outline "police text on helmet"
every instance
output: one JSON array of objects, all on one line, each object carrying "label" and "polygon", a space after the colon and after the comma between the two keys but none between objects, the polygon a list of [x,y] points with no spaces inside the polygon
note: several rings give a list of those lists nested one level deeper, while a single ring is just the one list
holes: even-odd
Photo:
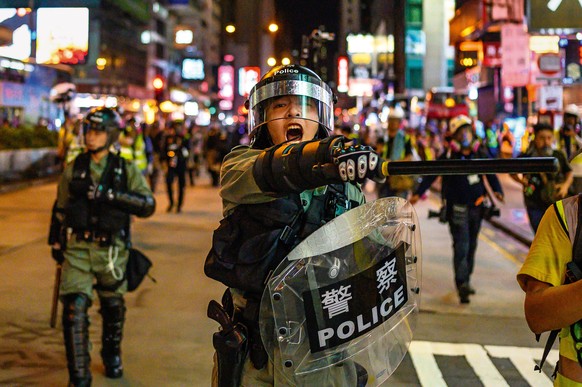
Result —
[{"label": "police text on helmet", "polygon": [[274,72],[275,75],[284,74],[294,73],[298,74],[300,72],[296,69],[286,69],[288,68],[280,70]]}]

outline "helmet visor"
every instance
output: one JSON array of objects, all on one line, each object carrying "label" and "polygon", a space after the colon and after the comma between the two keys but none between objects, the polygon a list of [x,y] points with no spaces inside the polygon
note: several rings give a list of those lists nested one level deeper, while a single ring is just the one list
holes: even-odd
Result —
[{"label": "helmet visor", "polygon": [[249,136],[253,137],[258,129],[263,125],[276,120],[295,118],[302,119],[322,125],[329,132],[333,127],[334,120],[333,113],[333,95],[329,87],[322,82],[318,84],[301,80],[280,80],[278,81],[264,84],[253,90],[249,98]]}]

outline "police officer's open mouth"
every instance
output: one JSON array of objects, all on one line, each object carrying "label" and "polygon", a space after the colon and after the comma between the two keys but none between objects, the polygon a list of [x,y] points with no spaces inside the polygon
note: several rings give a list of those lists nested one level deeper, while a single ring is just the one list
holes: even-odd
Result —
[{"label": "police officer's open mouth", "polygon": [[287,141],[294,141],[301,140],[303,136],[303,131],[301,127],[297,125],[298,126],[293,125],[295,126],[290,126],[287,128],[286,137]]}]

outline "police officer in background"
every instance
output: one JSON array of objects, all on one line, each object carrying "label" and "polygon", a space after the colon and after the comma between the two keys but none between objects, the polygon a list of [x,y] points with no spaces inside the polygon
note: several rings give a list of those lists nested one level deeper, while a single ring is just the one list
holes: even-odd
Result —
[{"label": "police officer in background", "polygon": [[103,322],[101,354],[107,378],[121,378],[123,373],[120,350],[126,309],[123,296],[126,291],[125,271],[129,253],[130,239],[129,231],[131,214],[146,218],[154,213],[155,201],[145,179],[136,166],[110,151],[110,147],[118,138],[121,123],[119,115],[112,109],[100,107],[92,110],[84,117],[83,128],[87,150],[66,167],[60,180],[50,228],[49,243],[52,247],[52,256],[63,267],[60,288],[60,299],[63,304],[62,322],[69,374],[69,384],[75,386],[90,386],[91,380],[88,330],[89,326],[88,310],[94,297],[93,289],[97,290]]},{"label": "police officer in background", "polygon": [[[281,361],[270,362],[262,345],[259,328],[259,305],[266,277],[293,247],[323,224],[365,201],[359,182],[378,176],[379,156],[369,147],[351,146],[343,136],[330,136],[334,124],[333,107],[334,97],[331,90],[316,73],[302,66],[290,65],[272,68],[252,90],[248,101],[250,146],[242,145],[233,149],[225,158],[221,170],[221,192],[224,218],[214,234],[212,247],[205,264],[205,274],[231,287],[222,303],[232,321],[242,325],[249,339],[240,341],[241,346],[226,345],[219,332],[215,334],[214,344],[216,349],[213,385],[314,385],[355,386],[360,379],[367,380],[366,371],[354,362],[347,361],[338,366],[332,366],[317,374],[288,381],[280,372]],[[220,266],[224,260],[235,261],[229,268]],[[244,274],[250,262],[258,263]],[[232,293],[233,303],[227,301]],[[232,281],[233,276],[241,280]]]},{"label": "police officer in background", "polygon": [[[467,176],[443,176],[441,195],[445,202],[446,218],[453,241],[453,254],[455,283],[461,303],[465,304],[470,302],[469,296],[475,292],[470,283],[470,278],[473,271],[479,231],[484,213],[483,201],[487,194],[483,178],[485,176],[497,199],[503,202],[503,193],[502,188],[496,175],[469,175]],[[487,158],[487,153],[474,132],[471,119],[463,114],[452,119],[450,124],[451,138],[448,151],[442,154],[438,159],[462,159]],[[415,204],[431,185],[438,176],[424,177],[410,199],[411,204]]]},{"label": "police officer in background", "polygon": [[174,207],[174,192],[173,188],[174,182],[177,177],[178,183],[178,194],[176,207],[176,212],[180,214],[183,203],[186,182],[187,162],[189,154],[188,145],[184,138],[183,122],[179,121],[174,121],[168,129],[168,133],[165,137],[164,142],[164,151],[162,160],[164,160],[166,172],[166,183],[168,199],[168,205],[167,212],[171,212]]}]

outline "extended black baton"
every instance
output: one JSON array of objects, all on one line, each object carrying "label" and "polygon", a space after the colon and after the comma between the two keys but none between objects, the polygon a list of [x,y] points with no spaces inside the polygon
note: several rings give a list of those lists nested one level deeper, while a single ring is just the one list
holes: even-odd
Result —
[{"label": "extended black baton", "polygon": [[560,167],[557,159],[553,157],[529,157],[527,158],[501,159],[451,159],[424,161],[383,161],[381,168],[381,172],[384,176],[401,175],[458,175],[481,174],[512,173],[556,173]]},{"label": "extended black baton", "polygon": [[56,266],[55,278],[53,291],[53,295],[51,311],[50,322],[50,327],[55,329],[58,311],[59,293],[60,284],[61,280],[62,266],[59,262]]}]

